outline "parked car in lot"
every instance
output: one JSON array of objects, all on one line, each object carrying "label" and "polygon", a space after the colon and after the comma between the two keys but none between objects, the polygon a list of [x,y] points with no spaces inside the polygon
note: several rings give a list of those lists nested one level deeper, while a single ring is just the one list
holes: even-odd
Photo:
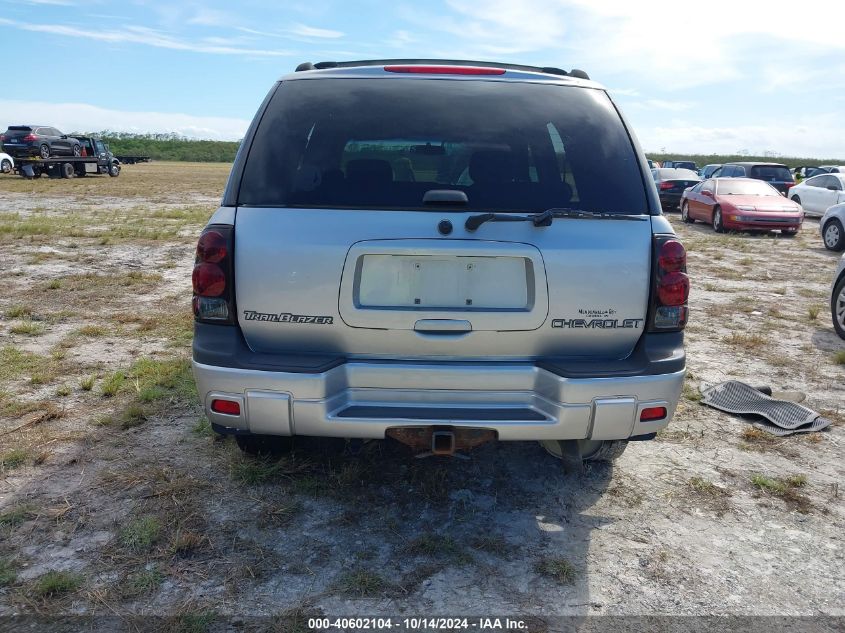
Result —
[{"label": "parked car in lot", "polygon": [[652,170],[652,175],[656,184],[658,189],[658,193],[661,204],[664,209],[676,209],[680,207],[681,197],[685,189],[693,186],[701,181],[701,177],[695,172],[688,169],[670,168],[659,168]]},{"label": "parked car in lot", "polygon": [[792,173],[786,165],[774,163],[740,162],[724,164],[721,168],[716,169],[710,176],[714,178],[721,177],[741,177],[762,180],[768,183],[784,195],[788,194],[789,190],[795,183]]},{"label": "parked car in lot", "polygon": [[834,278],[831,294],[831,314],[834,328],[839,337],[845,339],[845,255],[844,253],[839,262]]},{"label": "parked car in lot", "polygon": [[704,179],[710,178],[715,171],[723,165],[721,164],[708,164],[699,170],[699,175]]},{"label": "parked car in lot", "polygon": [[81,156],[81,144],[78,139],[65,135],[54,127],[33,125],[18,125],[9,127],[0,137],[0,144],[2,144],[2,150],[15,157],[24,157],[39,156],[46,159],[52,156]]},{"label": "parked car in lot", "polygon": [[818,167],[818,170],[827,173],[834,173],[834,174],[838,173],[845,174],[845,166],[829,165],[823,165]]},{"label": "parked car in lot", "polygon": [[845,173],[825,173],[808,178],[801,183],[791,188],[789,192],[789,198],[802,206],[806,215],[817,217],[822,216],[828,208],[841,202],[845,202]]},{"label": "parked car in lot", "polygon": [[664,161],[662,167],[666,168],[687,169],[698,173],[698,168],[695,162],[691,161],[673,160]]},{"label": "parked car in lot", "polygon": [[757,180],[745,178],[711,178],[684,192],[681,207],[682,218],[685,222],[692,223],[699,220],[713,225],[714,230],[721,233],[727,230],[779,230],[785,235],[795,235],[803,222],[803,215],[800,205],[784,199],[777,190],[768,184]]},{"label": "parked car in lot", "polygon": [[233,435],[246,452],[288,448],[294,435],[398,440],[425,454],[447,455],[492,440],[538,440],[568,468],[618,455],[629,440],[651,439],[672,418],[684,380],[683,338],[689,289],[685,250],[661,211],[654,187],[646,181],[646,160],[605,90],[578,71],[477,62],[379,61],[305,63],[273,86],[243,141],[220,206],[199,237],[193,274],[193,368],[200,400],[216,432]]},{"label": "parked car in lot", "polygon": [[14,168],[14,161],[13,157],[8,154],[0,152],[0,172],[7,174],[12,172]]},{"label": "parked car in lot", "polygon": [[845,222],[845,203],[830,206],[820,220],[819,225],[824,245],[828,250],[837,251],[845,250]]}]

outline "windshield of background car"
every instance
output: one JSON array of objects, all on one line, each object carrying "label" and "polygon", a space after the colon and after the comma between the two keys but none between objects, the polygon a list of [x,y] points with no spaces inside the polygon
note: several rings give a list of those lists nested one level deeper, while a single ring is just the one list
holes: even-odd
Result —
[{"label": "windshield of background car", "polygon": [[659,170],[659,176],[661,180],[701,180],[700,176],[695,172],[687,169],[673,168],[663,168]]},{"label": "windshield of background car", "polygon": [[570,207],[602,212],[647,213],[646,194],[637,154],[618,114],[604,91],[556,85],[494,81],[418,79],[347,79],[288,80],[279,86],[264,113],[247,156],[238,197],[240,206],[394,209],[433,209],[423,205],[423,194],[433,189],[460,190],[468,197],[465,209],[539,211],[554,207]]},{"label": "windshield of background car", "polygon": [[766,183],[759,180],[731,180],[727,179],[718,181],[717,190],[718,195],[743,195],[766,196],[776,196],[781,197],[780,192]]},{"label": "windshield of background car", "polygon": [[783,166],[755,166],[750,169],[749,177],[771,182],[793,182],[793,178],[791,173],[787,167]]}]

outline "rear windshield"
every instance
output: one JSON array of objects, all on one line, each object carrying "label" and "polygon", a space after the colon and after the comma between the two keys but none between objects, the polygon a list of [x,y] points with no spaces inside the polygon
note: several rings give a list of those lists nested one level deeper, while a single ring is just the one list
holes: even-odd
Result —
[{"label": "rear windshield", "polygon": [[272,98],[258,128],[244,170],[237,203],[248,206],[407,209],[432,208],[423,206],[423,194],[434,189],[462,190],[468,199],[467,209],[523,210],[538,211],[554,207],[569,207],[606,212],[647,213],[645,191],[634,148],[617,112],[605,93],[596,90],[525,83],[400,78],[396,79],[321,79],[283,82]]},{"label": "rear windshield", "polygon": [[662,168],[658,170],[658,176],[660,180],[695,180],[697,181],[701,179],[698,174],[688,169],[674,168]]},{"label": "rear windshield", "polygon": [[781,196],[778,190],[759,180],[731,179],[719,179],[717,186],[717,193],[720,195],[745,195],[768,196]]},{"label": "rear windshield", "polygon": [[750,169],[750,177],[770,182],[793,182],[793,178],[789,169],[784,166],[755,166]]}]

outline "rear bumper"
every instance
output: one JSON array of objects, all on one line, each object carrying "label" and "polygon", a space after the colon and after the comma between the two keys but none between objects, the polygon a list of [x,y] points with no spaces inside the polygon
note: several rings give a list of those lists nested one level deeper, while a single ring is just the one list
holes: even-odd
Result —
[{"label": "rear bumper", "polygon": [[[352,360],[302,370],[229,367],[200,362],[195,348],[193,369],[201,402],[210,421],[227,429],[274,435],[301,435],[355,438],[384,438],[386,430],[393,427],[439,425],[493,429],[501,440],[580,439],[622,439],[651,434],[667,426],[673,415],[682,389],[685,373],[682,347],[669,351],[670,360],[662,359],[666,373],[653,373],[622,364],[617,376],[597,370],[586,376],[553,362],[484,363],[480,362],[412,362]],[[234,401],[240,405],[240,415],[219,414],[210,409],[214,399]],[[643,408],[666,407],[667,415],[657,421],[639,422]],[[682,335],[673,339],[682,343]]]},{"label": "rear bumper", "polygon": [[660,193],[659,197],[662,207],[679,208],[681,201],[682,197],[682,193]]}]

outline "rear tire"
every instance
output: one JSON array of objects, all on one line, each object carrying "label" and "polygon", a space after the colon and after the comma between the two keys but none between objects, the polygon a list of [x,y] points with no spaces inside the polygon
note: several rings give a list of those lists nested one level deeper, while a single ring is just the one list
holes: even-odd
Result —
[{"label": "rear tire", "polygon": [[843,225],[839,219],[833,217],[825,226],[823,232],[823,241],[826,248],[832,251],[841,251],[845,249],[845,231],[843,231]]},{"label": "rear tire", "polygon": [[688,203],[685,201],[682,206],[681,211],[681,215],[683,222],[692,224],[696,221],[689,216],[689,212]]},{"label": "rear tire", "polygon": [[724,233],[725,229],[724,228],[722,216],[722,212],[720,207],[715,207],[713,214],[713,228],[715,232],[720,233]]},{"label": "rear tire", "polygon": [[840,338],[845,339],[845,275],[842,275],[835,285],[831,297],[831,312],[834,329]]},{"label": "rear tire", "polygon": [[11,172],[12,170],[12,162],[7,159],[3,159],[1,164],[0,162],[0,171],[2,171],[2,173],[7,174]]},{"label": "rear tire", "polygon": [[70,163],[63,163],[61,166],[61,177],[66,179],[71,178],[75,176],[75,171],[74,166]]},{"label": "rear tire", "polygon": [[290,451],[293,444],[293,438],[289,437],[253,434],[235,435],[236,442],[241,451],[247,454],[261,456],[269,456],[280,455]]},{"label": "rear tire", "polygon": [[42,159],[48,159],[51,155],[51,151],[49,145],[45,144],[42,144],[39,149],[39,154]]},{"label": "rear tire", "polygon": [[[588,440],[572,440],[577,442],[580,449],[583,462],[611,462],[622,455],[628,444],[628,440]],[[564,452],[560,441],[554,440],[544,440],[539,442],[547,452],[558,459],[562,459]]]}]

